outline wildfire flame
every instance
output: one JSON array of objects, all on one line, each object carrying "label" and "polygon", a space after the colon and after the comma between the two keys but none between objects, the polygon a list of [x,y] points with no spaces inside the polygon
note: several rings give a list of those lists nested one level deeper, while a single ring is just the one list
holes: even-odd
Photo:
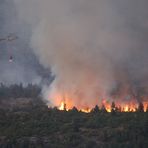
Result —
[{"label": "wildfire flame", "polygon": [[[122,112],[136,112],[138,108],[138,104],[134,103],[124,104],[118,105],[117,103],[116,107],[117,108],[112,108],[112,105],[107,102],[108,101],[103,100],[102,104],[107,112],[111,112],[112,110],[113,109],[115,110],[116,109],[120,110]],[[73,108],[69,106],[67,101],[66,103],[63,101],[62,101],[59,106],[58,109],[61,110],[65,110],[67,111],[72,109]],[[87,113],[91,112],[92,108],[87,107],[85,108],[77,108],[79,111]],[[143,108],[144,112],[146,112],[148,107],[148,102],[143,102],[142,105],[143,103]]]},{"label": "wildfire flame", "polygon": [[[71,107],[67,108],[66,105],[66,103],[62,101],[59,107],[57,108],[60,110],[64,110],[68,111],[69,110],[73,108]],[[77,109],[82,112],[88,113],[92,110],[89,108],[86,108],[82,109]]]},{"label": "wildfire flame", "polygon": [[87,113],[91,112],[91,109],[89,108],[85,109],[81,109],[80,111]]},{"label": "wildfire flame", "polygon": [[64,110],[65,108],[65,103],[63,102],[61,102],[61,106],[60,104],[59,110]]}]

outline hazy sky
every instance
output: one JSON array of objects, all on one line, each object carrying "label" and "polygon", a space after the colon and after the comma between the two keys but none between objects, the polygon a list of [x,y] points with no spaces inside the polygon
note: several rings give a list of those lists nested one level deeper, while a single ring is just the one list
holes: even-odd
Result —
[{"label": "hazy sky", "polygon": [[[2,82],[8,84],[17,83],[21,83],[21,82],[26,84],[29,83],[39,83],[41,82],[43,77],[49,77],[49,71],[43,69],[43,67],[39,64],[38,60],[32,51],[30,47],[30,38],[31,34],[30,31],[31,31],[28,25],[20,22],[19,20],[18,22],[18,15],[13,0],[1,0],[0,3],[0,38],[4,38],[8,36],[11,32],[12,33],[17,36],[18,36],[18,39],[14,41],[10,42],[8,42],[4,41],[0,42],[0,82]],[[13,58],[13,62],[11,64],[9,61],[10,56],[14,57]]]}]

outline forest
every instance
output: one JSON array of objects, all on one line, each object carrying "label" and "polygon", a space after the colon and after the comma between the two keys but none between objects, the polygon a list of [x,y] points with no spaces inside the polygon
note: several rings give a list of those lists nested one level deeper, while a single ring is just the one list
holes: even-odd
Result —
[{"label": "forest", "polygon": [[41,91],[40,87],[32,84],[25,86],[21,84],[17,85],[6,86],[2,84],[0,86],[0,102],[1,100],[0,109],[0,148],[148,148],[148,111],[144,112],[142,103],[140,103],[138,108],[136,112],[121,112],[117,109],[115,109],[116,104],[113,101],[111,113],[109,113],[102,107],[95,106],[90,113],[85,113],[79,110],[75,107],[67,112],[66,110],[60,111],[57,107],[49,108],[42,100],[40,95]]}]

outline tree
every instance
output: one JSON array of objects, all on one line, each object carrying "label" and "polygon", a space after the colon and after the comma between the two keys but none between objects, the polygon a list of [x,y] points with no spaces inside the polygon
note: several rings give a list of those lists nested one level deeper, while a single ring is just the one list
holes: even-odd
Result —
[{"label": "tree", "polygon": [[99,108],[97,104],[92,110],[93,113],[98,113],[99,112]]},{"label": "tree", "polygon": [[148,106],[147,104],[146,111],[147,113],[148,111]]},{"label": "tree", "polygon": [[111,112],[113,115],[117,112],[117,108],[115,104],[115,102],[112,102],[111,108]]},{"label": "tree", "polygon": [[107,113],[107,111],[104,105],[104,103],[101,108],[101,112],[106,113]]},{"label": "tree", "polygon": [[138,108],[138,110],[136,111],[140,112],[144,112],[144,106],[142,102],[140,102]]},{"label": "tree", "polygon": [[76,113],[78,113],[78,109],[75,107],[74,106],[71,110],[71,112]]}]

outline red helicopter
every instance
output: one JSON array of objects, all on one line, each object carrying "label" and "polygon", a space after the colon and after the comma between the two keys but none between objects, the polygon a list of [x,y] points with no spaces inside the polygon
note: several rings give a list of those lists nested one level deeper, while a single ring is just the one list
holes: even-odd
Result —
[{"label": "red helicopter", "polygon": [[[19,38],[15,35],[16,34],[10,33],[9,35],[4,38],[0,38],[0,43],[2,41],[11,42]],[[9,56],[9,61],[10,63],[13,62],[13,58],[14,59],[12,55]]]}]

